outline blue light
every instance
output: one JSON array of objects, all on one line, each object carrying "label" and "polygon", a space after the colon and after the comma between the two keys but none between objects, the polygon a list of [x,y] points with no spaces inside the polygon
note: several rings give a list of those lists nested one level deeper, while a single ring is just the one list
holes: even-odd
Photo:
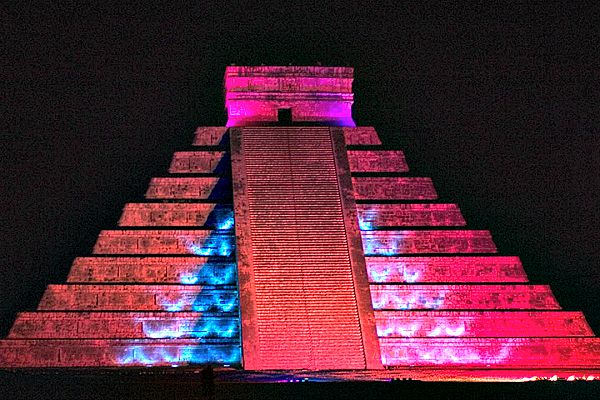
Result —
[{"label": "blue light", "polygon": [[231,256],[235,246],[235,239],[232,234],[218,234],[213,232],[210,236],[205,239],[201,246],[193,241],[186,244],[187,250],[192,254],[200,256]]},{"label": "blue light", "polygon": [[136,345],[127,349],[125,354],[118,358],[117,362],[122,365],[142,365],[146,366],[165,365],[173,366],[177,365],[196,364],[218,363],[235,364],[239,363],[241,359],[241,353],[239,344],[221,345],[204,345],[200,344],[191,346],[148,346]]},{"label": "blue light", "polygon": [[217,229],[220,230],[229,230],[233,228],[234,226],[234,217],[233,210],[228,210],[226,216],[217,225]]}]

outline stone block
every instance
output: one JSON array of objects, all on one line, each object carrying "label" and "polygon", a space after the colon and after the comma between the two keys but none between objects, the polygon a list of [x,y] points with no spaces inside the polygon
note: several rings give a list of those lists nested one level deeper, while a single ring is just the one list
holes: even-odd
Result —
[{"label": "stone block", "polygon": [[179,152],[175,152],[168,172],[173,174],[177,173],[181,174],[190,173],[218,174],[230,171],[230,158],[228,152],[220,151],[183,151]]},{"label": "stone block", "polygon": [[381,142],[374,128],[372,127],[344,127],[343,129],[346,145],[381,145]]},{"label": "stone block", "polygon": [[185,199],[208,200],[226,200],[231,198],[231,183],[229,178],[225,177],[182,177],[180,178],[168,177],[162,178],[152,178],[146,193],[146,199]]},{"label": "stone block", "polygon": [[391,367],[422,366],[445,367],[480,367],[499,366],[513,368],[595,368],[600,364],[600,338],[426,338],[382,338],[380,341],[383,364]]},{"label": "stone block", "polygon": [[227,133],[228,127],[198,127],[196,130],[194,139],[193,144],[195,146],[225,146],[229,145],[229,138]]},{"label": "stone block", "polygon": [[412,177],[353,177],[352,180],[356,200],[433,200],[437,199],[437,194],[430,178]]},{"label": "stone block", "polygon": [[[66,285],[50,285],[38,307],[38,310],[83,311],[168,311],[231,312],[237,308],[237,289],[233,286],[167,285],[88,285],[70,284]],[[83,298],[92,298],[97,299],[96,303],[79,301]]]},{"label": "stone block", "polygon": [[235,245],[235,238],[232,232],[222,231],[194,230],[125,230],[111,231],[105,230],[100,233],[94,248],[94,254],[183,254],[205,256],[231,256]]},{"label": "stone block", "polygon": [[398,283],[437,282],[441,283],[460,282],[527,282],[527,277],[518,256],[456,256],[422,257],[410,256],[408,257],[366,257],[367,271],[371,282],[378,283]]},{"label": "stone block", "polygon": [[416,285],[371,285],[372,304],[375,310],[509,310],[555,310],[560,308],[549,287],[545,285],[511,284],[500,285],[496,284],[482,285],[473,284],[467,285],[433,285],[420,284]]},{"label": "stone block", "polygon": [[379,337],[537,337],[595,336],[581,312],[557,311],[377,311],[375,315],[378,333]]},{"label": "stone block", "polygon": [[237,268],[234,261],[219,258],[203,257],[79,257],[74,262],[67,281],[74,283],[79,282],[169,283],[221,285],[232,285],[236,283]]},{"label": "stone block", "polygon": [[204,203],[127,203],[124,208],[122,215],[119,221],[119,226],[189,226],[210,228],[217,229],[233,229],[233,210],[231,205]]},{"label": "stone block", "polygon": [[347,152],[349,164],[351,171],[359,173],[378,172],[408,172],[409,169],[403,152],[399,150],[348,150]]},{"label": "stone block", "polygon": [[493,253],[497,251],[489,231],[481,230],[404,230],[400,231],[361,231],[365,255],[388,255],[429,253],[433,254],[440,253]]},{"label": "stone block", "polygon": [[379,227],[410,226],[464,226],[466,223],[457,205],[455,204],[357,204],[358,217],[361,230],[371,230]]}]

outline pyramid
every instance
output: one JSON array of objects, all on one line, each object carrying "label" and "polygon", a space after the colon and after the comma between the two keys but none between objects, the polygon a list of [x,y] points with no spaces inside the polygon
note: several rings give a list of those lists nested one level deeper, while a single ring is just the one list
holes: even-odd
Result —
[{"label": "pyramid", "polygon": [[0,341],[0,368],[185,366],[208,364],[254,370],[307,370],[390,371],[410,368],[447,369],[600,369],[600,339],[594,335],[581,312],[562,310],[548,285],[530,284],[518,256],[499,254],[490,231],[470,229],[457,204],[439,201],[432,179],[411,174],[402,151],[385,149],[373,127],[356,127],[351,115],[353,69],[336,67],[226,67],[225,96],[228,118],[227,127],[198,127],[192,148],[175,152],[166,176],[151,178],[143,203],[126,203],[116,229],[101,231],[91,255],[75,258],[66,283],[48,285],[36,311],[19,313],[7,338]]}]

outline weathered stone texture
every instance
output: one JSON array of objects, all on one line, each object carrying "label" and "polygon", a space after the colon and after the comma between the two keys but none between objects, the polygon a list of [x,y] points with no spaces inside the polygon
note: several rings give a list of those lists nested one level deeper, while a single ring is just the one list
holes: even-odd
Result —
[{"label": "weathered stone texture", "polygon": [[224,177],[186,177],[178,178],[167,177],[163,178],[152,178],[146,193],[146,199],[191,199],[204,200],[209,199],[220,200],[230,198],[230,182],[228,178]]},{"label": "weathered stone texture", "polygon": [[14,339],[37,339],[75,338],[79,339],[126,338],[196,338],[219,337],[230,338],[239,336],[238,316],[234,313],[223,313],[216,315],[208,313],[186,312],[175,313],[171,312],[28,312],[19,314],[7,338]]},{"label": "weathered stone texture", "polygon": [[581,312],[559,311],[377,311],[375,315],[378,329],[379,337],[529,337],[540,337],[595,336]]},{"label": "weathered stone texture", "polygon": [[227,133],[228,127],[198,127],[196,130],[194,139],[193,144],[195,146],[212,146],[229,145],[229,139]]},{"label": "weathered stone texture", "polygon": [[183,151],[179,152],[175,152],[169,169],[169,173],[223,173],[226,169],[230,167],[230,160],[227,152],[221,151]]},{"label": "weathered stone texture", "polygon": [[228,256],[232,254],[235,244],[235,239],[232,232],[224,231],[194,230],[103,230],[100,234],[94,247],[94,254],[183,254],[205,256]]},{"label": "weathered stone texture", "polygon": [[460,256],[420,257],[412,256],[408,257],[366,257],[367,269],[371,282],[383,283],[448,282],[527,282],[527,277],[518,257],[510,256]]},{"label": "weathered stone texture", "polygon": [[347,151],[350,168],[352,172],[364,173],[371,172],[407,172],[409,169],[402,151],[398,150],[349,150]]},{"label": "weathered stone texture", "polygon": [[68,277],[68,282],[75,283],[75,282],[152,283],[214,284],[233,285],[236,281],[236,266],[235,261],[203,257],[77,257],[74,262]]},{"label": "weathered stone texture", "polygon": [[169,366],[173,364],[182,365],[205,363],[227,364],[238,362],[240,355],[239,343],[229,339],[220,339],[206,340],[201,344],[197,338],[192,339],[96,339],[44,340],[14,339],[0,340],[0,365],[16,368],[21,367],[96,367],[151,366]]},{"label": "weathered stone texture", "polygon": [[382,143],[373,127],[344,127],[343,129],[346,145],[381,145]]},{"label": "weathered stone texture", "polygon": [[64,311],[68,310],[95,311],[165,311],[230,312],[237,309],[237,292],[236,287],[188,285],[87,285],[70,284],[66,285],[48,285],[37,310],[57,310]]},{"label": "weathered stone texture", "polygon": [[489,231],[479,230],[404,230],[400,231],[362,231],[362,236],[365,255],[389,255],[419,253],[493,253],[497,251]]},{"label": "weathered stone texture", "polygon": [[357,208],[361,229],[368,230],[380,227],[407,226],[464,226],[466,223],[457,205],[455,204],[358,204]]},{"label": "weathered stone texture", "polygon": [[419,366],[450,367],[454,366],[469,367],[478,367],[499,366],[514,368],[596,368],[600,363],[600,338],[426,338],[380,338],[383,364],[390,366]]},{"label": "weathered stone texture", "polygon": [[227,224],[230,228],[233,224],[233,210],[231,206],[227,206],[208,203],[127,203],[124,208],[122,215],[119,221],[119,226],[189,226],[213,228],[218,229]]},{"label": "weathered stone texture", "polygon": [[473,310],[486,309],[544,310],[559,309],[560,308],[549,287],[545,285],[512,284],[494,285],[427,285],[422,284],[418,285],[371,285],[371,291],[374,309],[414,310],[423,309]]},{"label": "weathered stone texture", "polygon": [[410,177],[352,177],[356,200],[433,200],[437,199],[437,194],[430,178]]}]

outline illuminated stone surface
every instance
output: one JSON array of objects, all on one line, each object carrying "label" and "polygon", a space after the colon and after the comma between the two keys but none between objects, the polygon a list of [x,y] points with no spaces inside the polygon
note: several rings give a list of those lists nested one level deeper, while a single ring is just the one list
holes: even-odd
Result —
[{"label": "illuminated stone surface", "polygon": [[378,335],[382,337],[528,337],[541,337],[594,336],[582,313],[565,311],[409,311],[375,311]]},{"label": "illuminated stone surface", "polygon": [[496,248],[489,231],[455,230],[405,230],[401,231],[363,231],[362,236],[365,255],[389,255],[419,253],[496,253]]},{"label": "illuminated stone surface", "polygon": [[362,230],[371,230],[384,227],[419,226],[462,226],[466,224],[457,205],[453,204],[357,204],[359,223]]},{"label": "illuminated stone surface", "polygon": [[353,177],[352,179],[356,200],[433,200],[437,199],[437,194],[430,178],[394,177]]},{"label": "illuminated stone surface", "polygon": [[408,167],[403,152],[392,150],[349,150],[347,151],[350,168],[352,172],[366,173],[371,172],[408,172]]},{"label": "illuminated stone surface", "polygon": [[172,226],[176,227],[180,226],[203,227],[217,229],[230,229],[233,225],[233,209],[231,205],[203,203],[127,203],[124,208],[122,215],[119,221],[119,226]]},{"label": "illuminated stone surface", "polygon": [[133,257],[79,257],[74,260],[67,281],[74,283],[110,282],[115,283],[170,283],[221,285],[232,285],[236,283],[237,267],[234,260],[217,257]]},{"label": "illuminated stone surface", "polygon": [[527,282],[527,277],[518,257],[504,256],[453,256],[399,257],[366,257],[366,264],[370,282],[379,283],[403,283],[430,282],[434,283],[459,282],[471,282],[475,283],[494,282]]},{"label": "illuminated stone surface", "polygon": [[227,127],[198,127],[195,133],[193,144],[195,146],[225,146],[229,144],[228,131]]},{"label": "illuminated stone surface", "polygon": [[188,151],[186,152],[176,152],[171,163],[169,170],[170,173],[203,173],[207,174],[212,173],[223,173],[229,169],[230,160],[227,152],[221,151]]},{"label": "illuminated stone surface", "polygon": [[227,178],[207,177],[184,177],[180,178],[166,177],[164,178],[152,178],[146,194],[146,199],[167,199],[214,200],[222,200],[228,198],[230,183]]},{"label": "illuminated stone surface", "polygon": [[355,126],[351,113],[353,98],[352,86],[353,76],[353,68],[333,67],[248,67],[228,66],[225,72],[225,105],[228,116],[227,127],[259,125],[278,121],[278,110],[290,109],[292,121],[303,122],[307,121],[339,126]]},{"label": "illuminated stone surface", "polygon": [[225,98],[228,117],[227,127],[198,127],[189,150],[175,152],[166,176],[151,178],[144,202],[125,204],[117,229],[101,231],[91,255],[75,258],[66,284],[49,284],[36,311],[19,313],[7,338],[0,341],[0,367],[101,367],[180,366],[204,364],[231,365],[253,370],[296,369],[354,379],[388,379],[395,376],[440,379],[447,377],[531,377],[540,369],[562,376],[573,369],[581,376],[600,369],[600,343],[580,312],[563,311],[547,285],[530,285],[519,257],[499,254],[489,231],[469,229],[456,203],[440,202],[430,177],[403,176],[409,169],[402,151],[383,149],[374,127],[356,127],[351,117],[353,69],[332,67],[227,67],[225,79]]}]

